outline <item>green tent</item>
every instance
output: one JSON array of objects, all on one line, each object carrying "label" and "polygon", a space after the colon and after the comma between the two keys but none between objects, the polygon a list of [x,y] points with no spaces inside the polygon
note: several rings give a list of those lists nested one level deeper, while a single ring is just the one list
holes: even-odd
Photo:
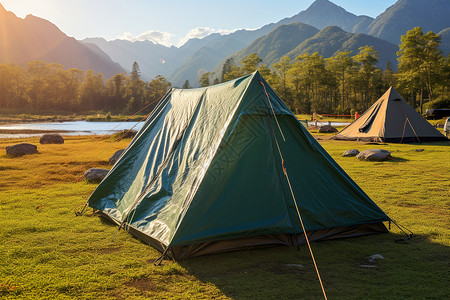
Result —
[{"label": "green tent", "polygon": [[278,244],[297,245],[306,242],[283,168],[287,172],[310,241],[363,235],[387,231],[382,222],[391,220],[351,179],[314,139],[259,74],[256,72],[233,81],[201,89],[173,89],[165,95],[113,168],[89,198],[88,204],[104,216],[121,225],[134,235],[176,260],[199,255]]}]

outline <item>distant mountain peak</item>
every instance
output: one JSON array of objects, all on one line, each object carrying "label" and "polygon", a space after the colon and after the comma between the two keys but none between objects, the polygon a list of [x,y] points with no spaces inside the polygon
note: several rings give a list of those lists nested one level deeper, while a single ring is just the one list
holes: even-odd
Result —
[{"label": "distant mountain peak", "polygon": [[[333,25],[329,25],[321,30],[320,32],[324,34],[329,34],[345,32],[343,29],[337,26]],[[324,0],[326,1],[328,0]]]},{"label": "distant mountain peak", "polygon": [[323,13],[325,8],[328,11],[334,11],[343,14],[348,14],[352,15],[356,17],[357,16],[347,11],[343,8],[328,0],[316,0],[305,10],[308,11],[313,12],[317,12],[319,11]]},{"label": "distant mountain peak", "polygon": [[31,15],[27,15],[25,19],[20,18],[8,11],[0,4],[0,19],[2,26],[0,32],[0,64],[11,63],[22,65],[35,60],[41,60],[47,63],[58,63],[68,68],[78,68],[84,70],[90,69],[99,72],[103,72],[107,77],[125,71],[119,64],[113,62],[110,57],[99,49],[87,46],[77,41],[72,37],[69,37],[54,24],[45,19]]}]

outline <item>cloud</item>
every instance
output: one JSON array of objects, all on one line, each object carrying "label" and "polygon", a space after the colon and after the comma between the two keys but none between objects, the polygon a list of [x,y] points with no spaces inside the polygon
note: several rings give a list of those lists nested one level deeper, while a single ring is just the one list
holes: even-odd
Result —
[{"label": "cloud", "polygon": [[189,40],[195,38],[201,39],[214,33],[218,33],[222,35],[227,35],[241,29],[234,29],[230,30],[222,29],[215,29],[208,27],[195,27],[197,28],[190,29],[184,37],[180,37],[170,33],[153,30],[147,31],[138,35],[134,35],[128,32],[123,33],[122,35],[117,37],[119,39],[131,41],[133,42],[138,41],[146,41],[146,40],[169,47],[173,45],[179,47],[186,43]]},{"label": "cloud", "polygon": [[119,39],[126,40],[134,42],[137,41],[147,41],[145,40],[151,41],[157,44],[160,44],[165,46],[169,46],[173,45],[172,38],[173,40],[174,35],[170,33],[158,31],[147,31],[145,32],[140,34],[136,36],[135,36],[128,32],[123,33],[122,35],[117,38]]},{"label": "cloud", "polygon": [[227,30],[221,29],[217,30],[209,27],[195,27],[197,28],[190,29],[186,35],[182,38],[179,41],[177,46],[181,46],[187,42],[190,39],[196,38],[201,39],[205,37],[214,33],[218,33],[222,35],[226,35],[234,32],[240,29]]}]

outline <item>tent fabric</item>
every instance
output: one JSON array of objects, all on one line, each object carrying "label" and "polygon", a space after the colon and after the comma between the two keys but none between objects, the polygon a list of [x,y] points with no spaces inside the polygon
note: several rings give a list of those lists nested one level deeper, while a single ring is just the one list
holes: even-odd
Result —
[{"label": "tent fabric", "polygon": [[[387,231],[382,222],[391,220],[350,178],[298,121],[289,109],[258,73],[256,72],[241,78],[211,87],[196,89],[172,89],[163,98],[115,165],[89,198],[88,204],[116,223],[123,225],[135,236],[177,260],[198,255],[275,244],[292,245],[304,242],[303,233],[292,197],[282,170],[283,166],[287,169],[308,235],[312,235],[317,240],[368,234]],[[276,144],[280,146],[285,162],[280,161]]]},{"label": "tent fabric", "polygon": [[354,140],[378,142],[417,142],[440,141],[445,141],[448,139],[437,130],[419,114],[397,93],[393,87],[390,87],[386,93],[367,110],[356,120],[334,136],[332,139],[341,140]]}]

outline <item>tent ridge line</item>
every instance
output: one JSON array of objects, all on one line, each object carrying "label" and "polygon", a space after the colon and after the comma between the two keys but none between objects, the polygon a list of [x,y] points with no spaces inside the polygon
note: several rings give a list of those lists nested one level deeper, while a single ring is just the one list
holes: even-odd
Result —
[{"label": "tent ridge line", "polygon": [[[257,71],[250,75],[251,77],[241,95],[233,111],[230,115],[228,119],[225,123],[221,131],[220,137],[217,142],[216,145],[212,145],[209,150],[210,153],[209,156],[206,160],[206,162],[202,168],[202,170],[195,180],[193,186],[186,196],[183,202],[182,209],[172,236],[167,246],[170,247],[177,233],[179,228],[183,221],[189,209],[191,203],[194,197],[202,182],[204,177],[209,169],[210,165],[222,142],[225,136],[226,130],[229,126],[231,122],[235,117],[238,110],[242,106],[242,101],[245,97],[249,91],[249,87],[255,79],[256,74],[260,74]],[[206,88],[205,91],[206,92],[208,88]]]},{"label": "tent ridge line", "polygon": [[159,177],[168,164],[174,153],[184,136],[186,131],[190,124],[193,117],[204,97],[205,91],[200,98],[189,121],[185,125],[176,138],[164,162],[159,166],[158,170],[150,181],[146,186],[146,187],[139,195],[135,200],[128,211],[125,215],[123,219],[123,223],[130,223],[134,216],[134,212],[131,219],[127,221],[126,219],[129,215],[131,211],[135,210],[138,204],[145,196],[154,183]]}]

